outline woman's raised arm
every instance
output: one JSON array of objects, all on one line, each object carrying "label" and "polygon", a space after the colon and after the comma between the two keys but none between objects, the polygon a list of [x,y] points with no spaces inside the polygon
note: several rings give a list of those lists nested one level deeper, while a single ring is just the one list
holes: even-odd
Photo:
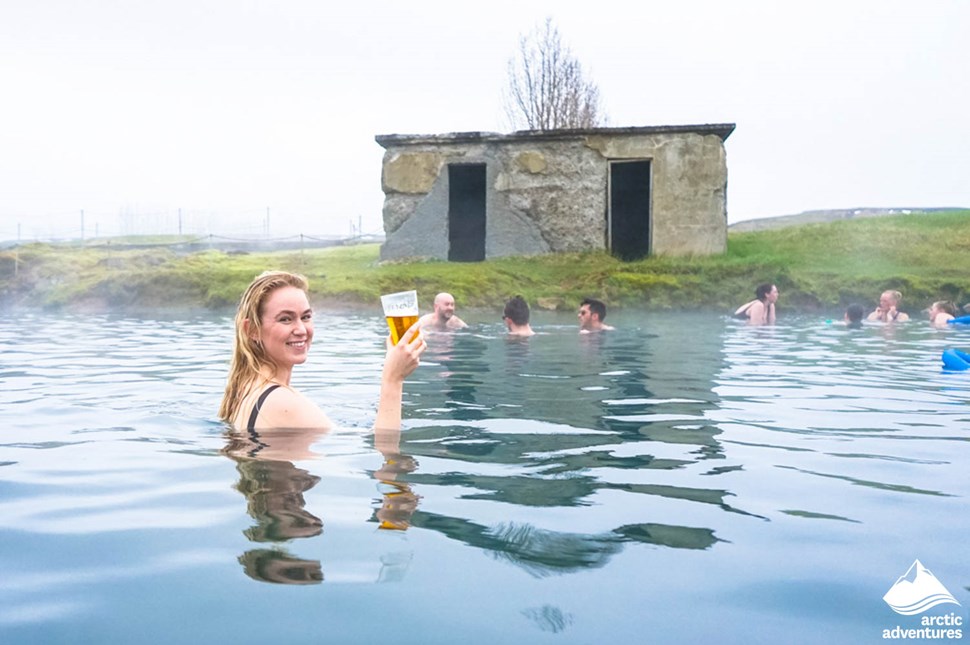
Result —
[{"label": "woman's raised arm", "polygon": [[387,350],[382,374],[380,394],[377,413],[374,426],[380,429],[400,429],[402,415],[401,411],[404,381],[419,365],[421,355],[427,346],[423,338],[418,332],[418,325],[411,326],[396,345],[392,345],[389,334],[386,340]]}]

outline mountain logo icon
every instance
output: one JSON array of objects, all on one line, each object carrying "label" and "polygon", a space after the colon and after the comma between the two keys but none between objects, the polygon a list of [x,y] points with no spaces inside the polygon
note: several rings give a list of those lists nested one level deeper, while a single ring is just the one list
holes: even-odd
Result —
[{"label": "mountain logo icon", "polygon": [[912,615],[924,612],[931,608],[944,603],[960,604],[936,577],[916,559],[904,575],[900,577],[882,598],[897,614]]}]

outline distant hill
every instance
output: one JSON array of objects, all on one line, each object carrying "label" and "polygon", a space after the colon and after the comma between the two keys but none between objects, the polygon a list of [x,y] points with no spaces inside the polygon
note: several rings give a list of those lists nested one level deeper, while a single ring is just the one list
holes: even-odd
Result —
[{"label": "distant hill", "polygon": [[729,225],[729,230],[733,232],[746,232],[767,230],[808,224],[823,223],[841,220],[918,213],[924,212],[928,213],[961,210],[968,210],[964,207],[917,208],[860,208],[804,211],[798,214],[756,219],[742,221]]}]

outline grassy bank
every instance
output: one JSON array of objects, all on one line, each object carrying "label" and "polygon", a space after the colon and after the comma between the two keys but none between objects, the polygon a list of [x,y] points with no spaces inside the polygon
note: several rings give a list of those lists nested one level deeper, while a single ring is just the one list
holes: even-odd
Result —
[{"label": "grassy bank", "polygon": [[970,255],[970,210],[852,220],[766,231],[730,234],[726,255],[702,258],[652,258],[623,263],[604,253],[565,254],[461,264],[436,261],[379,263],[377,244],[288,252],[232,254],[210,251],[184,255],[163,246],[128,250],[119,245],[83,246],[28,245],[0,252],[0,297],[3,306],[90,309],[181,307],[231,308],[253,276],[269,267],[297,271],[309,276],[314,301],[349,306],[375,306],[381,293],[416,288],[422,302],[429,303],[437,291],[452,291],[461,307],[498,308],[506,297],[520,292],[533,304],[556,302],[571,310],[583,296],[596,295],[613,307],[673,308],[727,310],[751,298],[756,283],[775,282],[782,293],[778,310],[836,313],[853,301],[874,305],[879,292],[890,287],[904,292],[904,309],[915,312],[937,299],[950,299],[960,304],[970,301],[970,275],[964,263]]}]

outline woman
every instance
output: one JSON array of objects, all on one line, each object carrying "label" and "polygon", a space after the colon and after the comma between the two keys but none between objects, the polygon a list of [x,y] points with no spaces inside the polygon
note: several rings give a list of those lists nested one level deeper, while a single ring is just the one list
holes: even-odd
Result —
[{"label": "woman", "polygon": [[734,313],[735,318],[746,320],[752,325],[775,324],[775,306],[779,293],[777,288],[774,284],[766,283],[759,285],[756,289],[756,299],[741,306]]},{"label": "woman", "polygon": [[[235,321],[234,349],[225,392],[218,415],[237,430],[250,432],[250,437],[258,446],[262,445],[255,431],[270,428],[300,428],[329,429],[333,424],[319,407],[290,385],[293,367],[305,361],[314,336],[313,315],[307,296],[308,284],[305,276],[275,270],[261,274],[249,285],[240,302]],[[401,404],[404,379],[415,370],[426,345],[412,325],[395,347],[388,338],[375,428],[399,428],[401,423]]]},{"label": "woman", "polygon": [[929,319],[932,326],[940,328],[946,328],[949,321],[954,319],[957,312],[957,309],[954,303],[950,301],[937,301],[932,304],[928,311]]},{"label": "woman", "polygon": [[871,321],[890,322],[904,322],[909,320],[909,315],[898,310],[899,303],[901,302],[902,295],[899,291],[887,290],[880,295],[879,304],[877,308],[868,316],[867,320]]}]

